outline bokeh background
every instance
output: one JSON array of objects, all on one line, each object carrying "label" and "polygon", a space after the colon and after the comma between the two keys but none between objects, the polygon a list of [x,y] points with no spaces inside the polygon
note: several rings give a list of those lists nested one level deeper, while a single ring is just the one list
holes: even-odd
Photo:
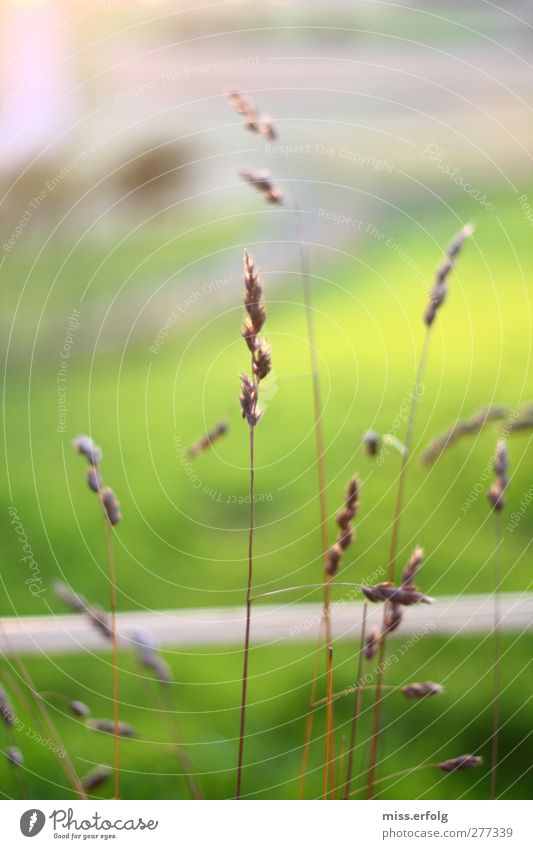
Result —
[{"label": "bokeh background", "polygon": [[[357,581],[385,563],[400,457],[392,450],[378,466],[361,451],[365,429],[404,434],[403,416],[423,338],[422,316],[432,275],[450,237],[467,221],[475,222],[475,236],[465,248],[435,328],[415,437],[415,453],[449,424],[492,402],[518,406],[531,399],[531,290],[533,182],[531,175],[531,5],[525,2],[401,3],[359,0],[187,3],[105,0],[3,2],[0,13],[2,54],[0,146],[4,457],[1,614],[10,618],[63,613],[52,586],[59,579],[106,608],[109,594],[100,517],[70,440],[88,432],[103,446],[105,478],[119,496],[123,514],[116,541],[120,610],[139,611],[243,604],[246,578],[247,436],[238,408],[238,373],[248,363],[240,336],[243,247],[252,251],[264,275],[274,372],[269,379],[267,411],[257,433],[258,492],[255,587],[258,592],[317,582],[321,575],[308,353],[292,207],[298,197],[309,247],[324,396],[328,495],[331,513],[341,504],[347,478],[358,469],[363,482],[357,538],[346,559],[343,580]],[[412,463],[400,547],[402,562],[417,543],[427,551],[421,584],[431,596],[492,592],[493,530],[483,489],[497,434],[491,427],[454,447],[430,470]],[[387,697],[380,775],[471,750],[490,757],[493,646],[490,634],[421,639],[388,675],[389,683],[431,679],[445,684],[446,696],[415,705]],[[252,648],[244,793],[254,798],[295,798],[314,645],[287,639]],[[164,650],[175,680],[167,697],[206,795],[221,799],[234,794],[242,647],[221,643],[198,650],[176,647]],[[126,650],[121,657],[122,718],[137,728],[139,737],[122,743],[122,794],[131,798],[178,798],[188,796],[161,711],[149,698],[144,675]],[[510,799],[530,796],[531,634],[504,634],[500,794]],[[103,650],[27,657],[38,688],[86,701],[98,717],[112,712],[110,653]],[[510,437],[512,472],[507,511],[521,511],[518,526],[504,533],[504,592],[527,592],[531,578],[531,439],[528,432]],[[487,769],[445,777],[424,771],[379,785],[381,794],[393,798],[487,798]],[[111,759],[111,738],[90,732],[52,696],[49,707],[79,771]],[[23,739],[28,793],[37,799],[67,795],[62,774],[43,746]],[[245,131],[223,95],[235,83],[277,121],[281,147],[274,152],[264,140]],[[269,207],[235,173],[244,165],[270,168],[288,199],[283,207]],[[189,469],[179,451],[222,417],[229,421],[229,434]],[[15,506],[41,573],[43,592],[33,597],[8,509]],[[356,638],[335,647],[336,690],[354,681]],[[307,794],[320,794],[323,718],[317,717]],[[372,699],[365,703],[355,771],[363,784]],[[8,798],[21,793],[12,767],[1,761],[0,792]],[[337,745],[347,730],[352,703],[338,702]],[[321,592],[301,591],[278,602],[319,601]],[[7,652],[0,673],[18,680],[18,667]],[[33,721],[13,694],[27,728]]]}]

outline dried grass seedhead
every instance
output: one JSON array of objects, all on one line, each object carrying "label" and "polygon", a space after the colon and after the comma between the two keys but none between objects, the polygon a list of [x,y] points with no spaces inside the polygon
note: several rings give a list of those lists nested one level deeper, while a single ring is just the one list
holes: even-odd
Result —
[{"label": "dried grass seedhead", "polygon": [[85,612],[87,608],[87,602],[84,597],[76,593],[65,584],[61,582],[54,582],[53,589],[55,594],[68,608],[74,612]]},{"label": "dried grass seedhead", "polygon": [[131,635],[132,642],[134,643],[138,662],[153,673],[161,685],[169,685],[172,681],[172,676],[170,668],[158,652],[157,642],[149,632],[140,629],[136,629]]},{"label": "dried grass seedhead", "polygon": [[386,606],[384,614],[384,631],[386,635],[397,630],[401,623],[403,617],[403,613],[400,605],[390,601]]},{"label": "dried grass seedhead", "polygon": [[54,592],[58,597],[72,612],[85,613],[92,625],[107,639],[111,639],[112,635],[112,630],[110,621],[108,615],[104,612],[100,606],[91,604],[82,596],[77,594],[64,584],[58,581],[54,585]]},{"label": "dried grass seedhead", "polygon": [[22,766],[24,762],[24,758],[22,752],[18,747],[14,746],[9,746],[5,751],[6,757],[9,763],[14,767],[18,767]]},{"label": "dried grass seedhead", "polygon": [[504,492],[508,484],[508,470],[509,462],[507,446],[505,440],[500,440],[497,445],[493,465],[493,469],[496,476],[496,480],[491,486],[487,493],[487,498],[495,511],[500,512],[505,506]]},{"label": "dried grass seedhead", "polygon": [[92,625],[107,639],[112,639],[112,629],[110,620],[108,616],[99,605],[88,605],[85,611]]},{"label": "dried grass seedhead", "polygon": [[277,128],[273,121],[271,117],[267,115],[262,115],[259,122],[259,133],[269,141],[276,141],[278,137],[278,133]]},{"label": "dried grass seedhead", "polygon": [[82,778],[81,781],[83,788],[87,791],[95,790],[107,781],[113,773],[113,771],[111,767],[107,765],[99,765]]},{"label": "dried grass seedhead", "polygon": [[262,380],[270,373],[272,366],[272,353],[270,348],[264,339],[260,339],[254,352],[253,363],[253,368],[254,374],[258,381]]},{"label": "dried grass seedhead", "polygon": [[364,435],[363,440],[363,444],[365,451],[367,455],[373,457],[377,455],[380,449],[381,441],[379,434],[372,430],[368,430]]},{"label": "dried grass seedhead", "polygon": [[74,716],[85,719],[89,717],[91,712],[88,706],[84,703],[78,700],[73,700],[69,702],[69,709]]},{"label": "dried grass seedhead", "polygon": [[106,514],[109,521],[112,526],[115,526],[121,519],[120,505],[113,491],[108,487],[106,487],[101,490],[101,500]]},{"label": "dried grass seedhead", "polygon": [[79,453],[86,457],[86,458],[91,465],[97,466],[100,464],[102,457],[102,453],[100,447],[94,442],[90,436],[84,435],[83,434],[76,437],[73,441],[74,446]]},{"label": "dried grass seedhead", "polygon": [[430,294],[429,303],[424,314],[424,320],[428,328],[432,324],[436,316],[438,310],[444,302],[447,292],[447,278],[449,274],[454,267],[454,261],[462,246],[466,239],[470,237],[473,233],[473,225],[467,224],[458,233],[447,248],[443,259],[436,272],[433,288]]},{"label": "dried grass seedhead", "polygon": [[413,585],[406,585],[398,588],[389,582],[385,582],[372,586],[363,586],[362,591],[366,598],[372,602],[385,602],[391,601],[397,605],[406,606],[411,606],[418,603],[431,603],[432,599],[418,591]]},{"label": "dried grass seedhead", "polygon": [[[256,269],[253,257],[245,249],[243,260],[244,295],[243,302],[247,313],[253,342],[261,331],[266,319],[266,312],[263,301],[263,285],[258,270]],[[251,349],[253,350],[253,343]]]},{"label": "dried grass seedhead", "polygon": [[232,87],[226,92],[230,106],[239,114],[243,116],[245,129],[255,133],[259,133],[269,140],[272,141],[276,140],[278,136],[276,128],[271,118],[267,115],[261,115],[248,96],[244,95],[240,88]]},{"label": "dried grass seedhead", "polygon": [[507,433],[518,432],[533,429],[533,402],[527,402],[524,406],[515,420],[509,422],[506,426]]},{"label": "dried grass seedhead", "polygon": [[268,374],[272,368],[271,350],[264,338],[259,335],[266,321],[266,311],[263,300],[263,285],[252,257],[245,250],[243,263],[244,267],[244,296],[243,300],[246,315],[241,332],[251,355],[252,379],[245,374],[241,374],[241,391],[240,400],[243,418],[254,428],[261,416],[261,410],[258,404],[259,384]]},{"label": "dried grass seedhead", "polygon": [[281,190],[274,182],[268,169],[262,169],[258,170],[247,167],[242,169],[238,173],[241,178],[260,192],[268,203],[279,205],[283,204],[283,194]]},{"label": "dried grass seedhead", "polygon": [[98,493],[101,488],[103,483],[101,474],[97,466],[90,466],[87,470],[87,483],[89,487],[93,492]]},{"label": "dried grass seedhead", "polygon": [[193,459],[207,451],[211,446],[228,432],[229,426],[226,421],[220,421],[205,434],[198,438],[188,450],[187,455],[188,459]]},{"label": "dried grass seedhead", "polygon": [[419,683],[415,682],[402,687],[402,691],[407,698],[412,699],[420,699],[431,696],[440,695],[445,691],[442,685],[429,681],[427,682]]},{"label": "dried grass seedhead", "polygon": [[246,419],[251,427],[255,427],[260,419],[261,415],[261,410],[258,404],[258,387],[255,381],[252,381],[244,372],[240,377],[241,383],[241,390],[240,401],[242,413],[242,417]]},{"label": "dried grass seedhead", "polygon": [[239,88],[229,88],[226,93],[230,106],[239,114],[243,116],[246,129],[252,132],[259,132],[259,113],[249,98],[242,93]]},{"label": "dried grass seedhead", "polygon": [[424,558],[424,552],[421,547],[417,546],[411,556],[403,573],[401,582],[402,586],[411,585],[420,569]]},{"label": "dried grass seedhead", "polygon": [[89,487],[94,493],[98,494],[104,511],[109,521],[112,526],[116,525],[121,520],[120,505],[113,491],[108,487],[103,487],[103,481],[100,466],[102,455],[100,448],[95,444],[91,437],[85,435],[81,435],[72,440],[76,450],[86,458],[91,465],[87,472],[87,483]]},{"label": "dried grass seedhead", "polygon": [[373,628],[368,633],[365,639],[365,643],[363,648],[363,652],[364,656],[367,661],[371,661],[375,655],[378,649],[379,645],[379,633],[377,629]]},{"label": "dried grass seedhead", "polygon": [[15,716],[6,692],[0,684],[0,717],[6,726],[10,727],[14,724]]},{"label": "dried grass seedhead", "polygon": [[334,575],[338,569],[343,553],[353,540],[354,536],[353,520],[357,514],[359,507],[359,498],[360,484],[358,476],[354,475],[349,481],[343,506],[336,516],[336,522],[339,529],[337,540],[328,553],[326,561],[326,572],[330,575]]},{"label": "dried grass seedhead", "polygon": [[476,756],[467,754],[447,760],[436,765],[445,772],[450,772],[474,768],[482,765],[484,759],[480,756]]},{"label": "dried grass seedhead", "polygon": [[[115,724],[113,720],[102,718],[104,719],[97,719],[91,720],[86,724],[92,729],[103,733],[114,734],[115,732]],[[130,738],[136,736],[136,732],[134,728],[127,723],[121,721],[118,724],[118,733],[120,737]]]},{"label": "dried grass seedhead", "polygon": [[421,461],[424,465],[428,465],[435,461],[446,449],[450,447],[463,437],[479,432],[486,424],[495,421],[506,419],[509,415],[510,411],[509,407],[500,405],[494,405],[482,409],[474,414],[470,419],[458,421],[444,433],[436,438],[427,446],[422,455]]}]

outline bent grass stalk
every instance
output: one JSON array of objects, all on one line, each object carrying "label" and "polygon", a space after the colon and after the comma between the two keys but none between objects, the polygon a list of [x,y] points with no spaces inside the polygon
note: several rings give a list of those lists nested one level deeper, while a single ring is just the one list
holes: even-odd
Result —
[{"label": "bent grass stalk", "polygon": [[162,714],[169,738],[174,748],[175,753],[179,763],[183,771],[183,776],[187,785],[190,794],[193,799],[200,800],[205,798],[195,776],[191,760],[181,740],[182,738],[177,717],[167,704],[154,681],[150,681],[150,690],[152,701],[156,707]]},{"label": "bent grass stalk", "polygon": [[[383,777],[375,781],[376,784],[420,770],[430,768],[439,769],[448,774],[459,771],[467,770],[479,767],[483,764],[483,757],[469,754],[465,754],[460,756],[449,759],[445,761],[419,765],[396,772]],[[351,792],[350,796],[367,789],[367,784]]]},{"label": "bent grass stalk", "polygon": [[[58,748],[58,752],[54,752],[67,780],[81,800],[86,799],[87,795],[82,785],[79,777],[73,765],[67,750],[46,706],[45,702],[36,687],[23,659],[15,650],[3,625],[2,619],[0,617],[0,628],[18,667],[21,675],[33,697],[41,715],[41,719],[37,720],[41,725],[41,721]],[[59,755],[61,751],[65,753],[63,757]]]}]

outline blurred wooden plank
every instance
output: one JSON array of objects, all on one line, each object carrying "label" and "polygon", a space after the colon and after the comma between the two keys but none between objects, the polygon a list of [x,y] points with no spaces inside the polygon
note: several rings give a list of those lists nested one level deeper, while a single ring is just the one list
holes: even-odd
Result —
[{"label": "blurred wooden plank", "polygon": [[[241,645],[244,632],[244,609],[239,607],[127,612],[119,613],[117,618],[119,637],[124,648],[131,643],[133,629],[142,629],[150,632],[161,647],[185,648],[198,646]],[[68,614],[59,616],[4,618],[0,630],[0,648],[6,655],[14,651],[25,654],[76,652],[106,649],[110,645],[83,615]],[[490,595],[467,595],[459,597],[439,597],[430,605],[419,605],[405,610],[404,620],[397,636],[404,639],[417,634],[460,634],[487,633],[493,627],[493,601]],[[282,643],[289,640],[314,642],[317,638],[321,612],[320,603],[285,603],[279,604],[256,604],[252,618],[252,641],[256,644]],[[508,594],[501,595],[501,623],[503,631],[520,632],[533,629],[533,594]],[[333,627],[335,639],[358,639],[363,603],[346,601],[333,604]],[[381,606],[369,605],[368,627],[381,622]]]}]

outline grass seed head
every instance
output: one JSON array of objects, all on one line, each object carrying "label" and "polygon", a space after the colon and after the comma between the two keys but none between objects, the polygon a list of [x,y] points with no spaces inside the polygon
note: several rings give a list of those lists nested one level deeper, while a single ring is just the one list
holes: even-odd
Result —
[{"label": "grass seed head", "polygon": [[419,683],[415,682],[402,687],[402,691],[405,696],[410,699],[421,699],[429,696],[440,695],[445,691],[442,685],[430,681],[428,682]]},{"label": "grass seed head", "polygon": [[454,238],[447,248],[443,259],[436,272],[434,283],[430,296],[428,305],[424,314],[424,320],[427,326],[431,326],[439,309],[444,302],[447,294],[447,278],[454,266],[454,260],[466,239],[470,237],[473,233],[473,225],[467,224]]},{"label": "grass seed head", "polygon": [[113,769],[107,765],[100,765],[81,778],[82,787],[87,791],[95,790],[107,781],[113,773]]},{"label": "grass seed head", "polygon": [[268,170],[264,169],[258,170],[246,167],[242,169],[238,172],[240,177],[263,195],[264,199],[269,203],[280,205],[283,203],[283,194],[280,188],[274,182]]},{"label": "grass seed head", "polygon": [[94,442],[91,437],[82,434],[76,437],[73,441],[74,446],[79,453],[86,457],[86,458],[91,465],[96,466],[100,464],[102,457],[101,449]]},{"label": "grass seed head", "polygon": [[0,684],[0,717],[6,726],[11,727],[14,723],[15,719],[15,715],[10,703],[6,692]]},{"label": "grass seed head", "polygon": [[411,556],[403,573],[401,582],[403,586],[412,584],[414,579],[421,567],[425,553],[421,547],[417,546]]},{"label": "grass seed head", "polygon": [[115,526],[122,518],[120,510],[120,505],[113,491],[108,487],[101,490],[101,498],[106,514],[111,525]]},{"label": "grass seed head", "polygon": [[367,661],[371,661],[377,652],[379,644],[379,633],[377,629],[373,627],[368,633],[366,637],[364,646],[363,651],[364,656]]},{"label": "grass seed head", "polygon": [[90,715],[90,710],[88,706],[84,703],[78,700],[73,700],[69,702],[69,709],[72,714],[77,717],[87,719]]},{"label": "grass seed head", "polygon": [[479,766],[483,763],[483,759],[481,756],[477,756],[466,754],[458,757],[447,760],[438,764],[438,768],[446,772],[450,772],[474,768]]},{"label": "grass seed head", "polygon": [[188,450],[187,455],[188,459],[193,459],[206,451],[216,442],[228,432],[229,426],[226,421],[220,421],[205,434],[198,438]]},{"label": "grass seed head", "polygon": [[[104,718],[102,719],[96,719],[88,721],[88,726],[94,730],[104,733],[113,734],[115,733],[115,724],[113,720]],[[120,721],[118,724],[118,736],[129,738],[136,736],[136,732],[134,728],[127,723]]]},{"label": "grass seed head", "polygon": [[5,751],[6,757],[8,761],[11,765],[15,767],[19,767],[23,765],[24,759],[23,755],[21,751],[18,747],[14,746],[9,746]]}]

